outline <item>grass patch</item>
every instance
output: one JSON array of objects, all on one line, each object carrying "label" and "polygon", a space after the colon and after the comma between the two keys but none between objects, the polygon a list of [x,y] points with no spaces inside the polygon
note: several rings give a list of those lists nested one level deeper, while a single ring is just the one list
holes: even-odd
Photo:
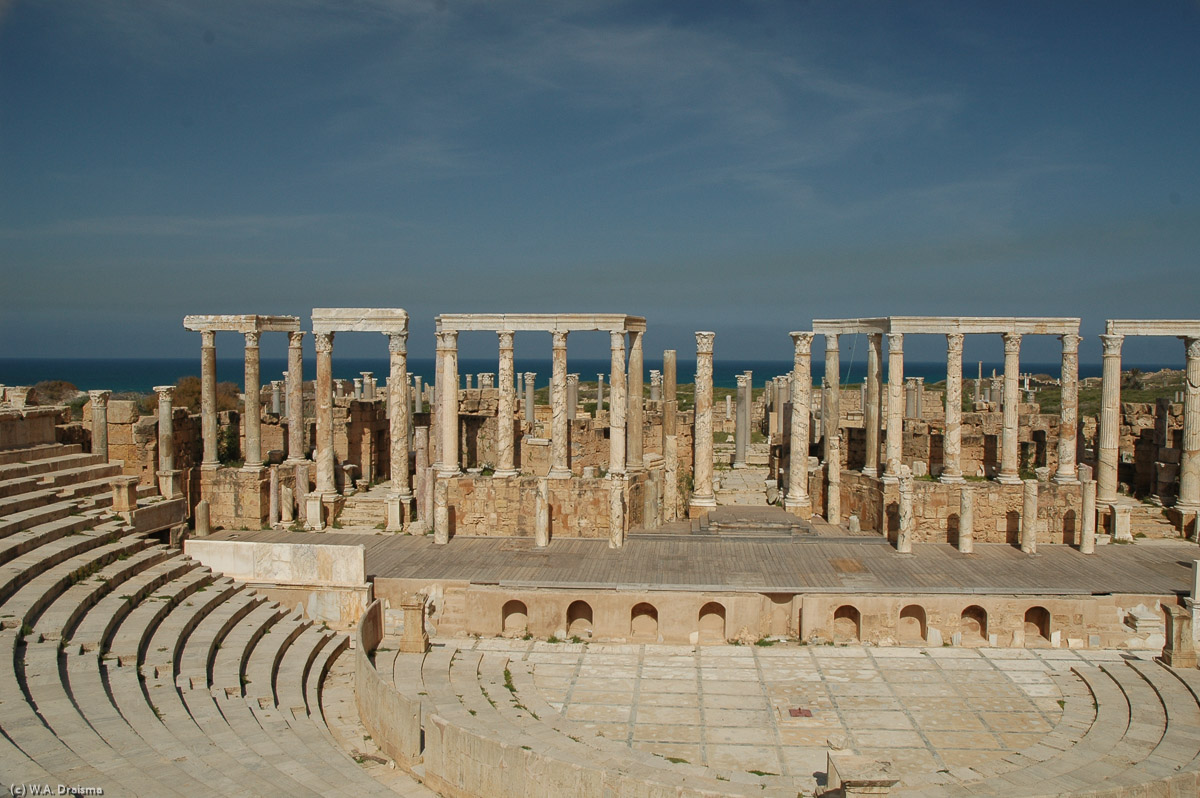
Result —
[{"label": "grass patch", "polygon": [[515,694],[516,690],[512,680],[511,672],[507,667],[504,671],[504,686],[510,693]]},{"label": "grass patch", "polygon": [[779,775],[776,773],[765,771],[752,769],[747,771],[747,772],[759,777],[774,776]]},{"label": "grass patch", "polygon": [[546,642],[548,643],[555,644],[563,642],[558,638],[554,635],[552,635],[547,638]]},{"label": "grass patch", "polygon": [[755,642],[754,645],[760,647],[770,647],[776,644],[776,641],[767,637],[762,637]]}]

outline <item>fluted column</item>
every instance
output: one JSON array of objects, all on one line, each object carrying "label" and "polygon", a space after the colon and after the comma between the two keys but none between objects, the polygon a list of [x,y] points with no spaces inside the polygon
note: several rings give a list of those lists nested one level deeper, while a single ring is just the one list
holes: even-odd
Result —
[{"label": "fluted column", "polygon": [[697,353],[695,383],[694,462],[694,490],[690,506],[696,508],[703,508],[701,512],[716,506],[713,484],[713,436],[712,415],[713,379],[713,354],[715,333],[706,331],[696,332]]},{"label": "fluted column", "polygon": [[259,331],[245,332],[245,388],[244,411],[245,449],[244,468],[261,468],[263,461],[261,442],[261,403]]},{"label": "fluted column", "polygon": [[333,402],[332,353],[334,333],[314,333],[314,343],[316,354],[316,380],[315,384],[316,414],[316,491],[319,495],[336,493],[335,465],[333,437]]},{"label": "fluted column", "polygon": [[1100,335],[1103,349],[1102,360],[1102,391],[1096,478],[1099,502],[1113,502],[1116,498],[1118,462],[1118,433],[1120,402],[1121,352],[1124,335]]},{"label": "fluted column", "polygon": [[868,334],[867,370],[865,386],[866,405],[864,414],[866,449],[863,474],[874,477],[879,474],[881,386],[882,335],[877,333]]},{"label": "fluted column", "polygon": [[1186,349],[1186,364],[1184,394],[1183,442],[1181,455],[1180,484],[1177,507],[1191,511],[1200,510],[1200,338],[1184,338]]},{"label": "fluted column", "polygon": [[443,331],[438,333],[438,350],[442,359],[442,373],[438,375],[438,393],[440,405],[440,436],[438,476],[445,477],[457,476],[460,472],[459,415],[458,389],[459,381],[457,358],[457,331]]},{"label": "fluted column", "polygon": [[[823,453],[826,463],[831,462],[830,453],[834,446],[833,439],[838,435],[840,424],[840,355],[838,334],[825,334],[825,376],[823,404],[825,411],[823,422]],[[793,390],[793,404],[797,400]]]},{"label": "fluted column", "polygon": [[[784,507],[804,518],[810,517],[812,508],[808,488],[808,466],[810,431],[810,410],[812,381],[811,370],[811,348],[813,332],[790,332],[794,347],[794,359],[792,375],[792,403],[788,476]],[[780,403],[778,412],[781,419],[785,404]]]},{"label": "fluted column", "polygon": [[213,467],[219,466],[219,457],[217,439],[216,386],[216,364],[215,331],[204,329],[201,333],[202,339],[201,364],[201,421],[203,448],[203,465]]},{"label": "fluted column", "polygon": [[497,420],[498,425],[497,438],[497,465],[495,477],[509,477],[518,473],[514,466],[515,456],[514,431],[514,410],[516,401],[514,376],[514,332],[507,330],[498,331],[499,356],[498,371],[499,384]]},{"label": "fluted column", "polygon": [[[643,467],[643,383],[644,377],[642,332],[629,331],[630,340],[627,395],[628,403],[626,431],[627,439],[627,469],[633,472],[640,471]],[[709,360],[711,367],[711,356]]]},{"label": "fluted column", "polygon": [[302,344],[305,333],[301,331],[289,332],[288,367],[286,384],[287,398],[288,433],[288,459],[293,462],[303,460],[305,455],[304,438],[303,393],[303,359]]},{"label": "fluted column", "polygon": [[104,390],[92,390],[88,392],[91,407],[92,429],[92,453],[102,455],[104,459],[108,460],[108,447],[107,414],[108,402],[111,392]]},{"label": "fluted column", "polygon": [[904,412],[903,333],[888,333],[888,394],[886,428],[886,451],[884,476],[890,478],[898,478],[902,455],[903,422]]},{"label": "fluted column", "polygon": [[962,376],[963,372],[962,364],[964,335],[960,333],[948,333],[947,338],[947,376],[946,387],[945,432],[943,439],[943,469],[939,480],[946,483],[963,482],[961,463]]},{"label": "fluted column", "polygon": [[1003,334],[1005,357],[1003,387],[1003,422],[1001,446],[1001,469],[996,479],[1000,483],[1017,485],[1021,483],[1018,459],[1019,367],[1021,334],[1011,332]]},{"label": "fluted column", "polygon": [[1061,404],[1058,449],[1058,463],[1054,479],[1056,483],[1079,483],[1076,460],[1078,417],[1078,345],[1082,339],[1077,335],[1071,334],[1061,336],[1062,346],[1062,360],[1060,384],[1061,388]]},{"label": "fluted column", "polygon": [[626,469],[625,455],[626,435],[625,360],[625,337],[623,332],[613,331],[610,334],[610,394],[609,407],[610,434],[609,473],[614,474],[624,474]]},{"label": "fluted column", "polygon": [[571,474],[568,461],[569,435],[568,412],[567,331],[554,331],[552,335],[552,371],[550,389],[551,413],[551,466],[548,474],[549,478],[568,478]]},{"label": "fluted column", "polygon": [[408,332],[387,333],[389,353],[388,403],[390,430],[390,463],[391,489],[403,503],[411,501],[412,495],[409,461],[409,428],[410,424],[408,395],[407,344]]}]

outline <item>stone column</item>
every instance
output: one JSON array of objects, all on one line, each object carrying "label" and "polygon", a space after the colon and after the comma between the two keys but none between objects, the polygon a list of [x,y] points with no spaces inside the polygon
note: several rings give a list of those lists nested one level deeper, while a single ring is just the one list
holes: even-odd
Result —
[{"label": "stone column", "polygon": [[175,451],[173,421],[173,406],[172,402],[174,386],[156,386],[155,390],[158,396],[158,484],[161,495],[167,498],[175,498],[181,494],[180,471],[175,469]]},{"label": "stone column", "polygon": [[1096,481],[1088,479],[1082,483],[1082,503],[1081,512],[1080,553],[1085,554],[1094,554],[1096,543],[1096,509],[1097,487]]},{"label": "stone column", "polygon": [[740,374],[736,376],[737,386],[737,405],[735,427],[735,448],[733,464],[733,468],[742,468],[746,466],[748,443],[750,435],[750,417],[751,376],[747,374]]},{"label": "stone column", "polygon": [[459,382],[457,360],[457,331],[443,331],[438,334],[438,348],[442,359],[443,373],[438,376],[440,411],[440,442],[439,451],[440,463],[436,466],[439,477],[451,477],[460,474],[459,457],[459,415],[458,388]]},{"label": "stone column", "polygon": [[1021,335],[1017,333],[1003,333],[1005,357],[1003,387],[1003,422],[1001,446],[1001,467],[996,481],[1005,484],[1020,484],[1018,457],[1019,359]]},{"label": "stone column", "polygon": [[695,386],[694,459],[694,489],[690,507],[697,510],[696,514],[703,514],[716,505],[713,487],[713,429],[712,425],[713,367],[714,332],[701,331],[696,333],[697,351]]},{"label": "stone column", "polygon": [[441,452],[441,410],[442,406],[441,397],[445,370],[443,349],[440,344],[440,335],[435,332],[435,362],[434,381],[430,386],[430,451],[431,461],[435,470],[442,461]]},{"label": "stone column", "polygon": [[677,383],[676,350],[665,350],[663,354],[663,446],[664,468],[664,516],[667,521],[675,520],[679,515],[678,475],[677,426]]},{"label": "stone column", "polygon": [[724,397],[725,405],[725,420],[727,421],[733,419],[732,398],[729,394]]},{"label": "stone column", "polygon": [[903,342],[903,333],[888,333],[888,394],[886,428],[886,452],[884,476],[890,478],[898,478],[902,457],[902,448],[904,405]]},{"label": "stone column", "polygon": [[357,400],[361,400],[364,395],[364,382],[362,378],[353,378],[352,383],[353,386],[352,391],[352,399]]},{"label": "stone column", "polygon": [[1061,391],[1061,404],[1058,449],[1058,464],[1053,481],[1062,484],[1073,484],[1079,482],[1076,461],[1078,417],[1078,345],[1082,339],[1077,334],[1059,336],[1062,342]]},{"label": "stone column", "polygon": [[388,405],[390,452],[389,452],[391,488],[386,500],[388,513],[387,528],[392,531],[399,531],[406,520],[413,498],[409,465],[409,411],[407,359],[407,331],[387,333],[389,354]]},{"label": "stone column", "polygon": [[1037,547],[1037,531],[1038,483],[1036,479],[1030,479],[1023,482],[1023,498],[1020,529],[1020,546],[1022,551],[1029,554],[1035,554]]},{"label": "stone column", "polygon": [[[627,393],[628,403],[626,430],[627,441],[626,450],[628,471],[637,472],[643,469],[643,383],[644,377],[642,332],[629,331],[630,340]],[[710,359],[710,400],[711,404],[711,356]],[[709,421],[711,431],[711,417]]]},{"label": "stone column", "polygon": [[245,333],[245,391],[244,408],[245,454],[244,467],[250,469],[261,468],[263,461],[261,445],[261,401],[259,342],[260,333],[255,331]]},{"label": "stone column", "polygon": [[336,493],[335,463],[333,437],[333,399],[332,352],[334,333],[315,333],[314,342],[317,357],[315,389],[316,399],[316,493],[322,495]]},{"label": "stone column", "polygon": [[305,456],[304,438],[303,393],[303,359],[302,344],[305,333],[301,331],[289,332],[288,367],[286,388],[287,394],[288,437],[288,459],[293,462],[303,460]]},{"label": "stone column", "polygon": [[[788,477],[784,505],[786,509],[806,519],[811,517],[812,507],[807,485],[810,432],[810,411],[812,380],[811,371],[811,347],[813,332],[790,332],[794,347],[794,366],[792,374],[792,402]],[[783,407],[782,403],[779,412],[782,417]]]},{"label": "stone column", "polygon": [[[447,479],[435,478],[433,490],[434,506],[434,543],[440,545],[448,544],[450,535],[449,522],[448,485]],[[457,379],[452,384],[456,389],[458,384]],[[452,393],[448,389],[445,393]]]},{"label": "stone column", "polygon": [[536,418],[535,407],[535,389],[536,373],[530,372],[524,373],[525,391],[525,408],[524,410],[526,422],[531,424],[535,422]]},{"label": "stone column", "polygon": [[546,477],[538,480],[535,511],[535,546],[539,548],[547,547],[550,539],[550,516],[549,493],[549,481]]},{"label": "stone column", "polygon": [[1098,502],[1111,502],[1116,499],[1117,493],[1118,456],[1119,452],[1118,432],[1120,407],[1121,351],[1124,335],[1100,335],[1103,349],[1102,392],[1096,477],[1098,485]]},{"label": "stone column", "polygon": [[966,554],[973,553],[974,517],[974,492],[964,484],[960,492],[959,532],[958,541],[958,552]]},{"label": "stone column", "polygon": [[569,478],[571,474],[568,459],[569,440],[568,409],[567,341],[567,331],[553,331],[552,336],[552,373],[550,390],[551,398],[551,467],[548,474],[550,478]]},{"label": "stone column", "polygon": [[650,401],[656,402],[661,401],[661,397],[662,375],[660,371],[656,370],[650,370]]},{"label": "stone column", "polygon": [[432,480],[430,465],[429,445],[430,441],[429,427],[425,426],[416,427],[414,437],[417,510],[418,517],[425,527],[429,528],[433,509]]},{"label": "stone column", "polygon": [[276,416],[281,415],[281,400],[280,381],[270,380],[271,396],[271,413]]},{"label": "stone column", "polygon": [[909,377],[905,379],[904,392],[904,417],[908,419],[917,419],[917,379],[914,377]]},{"label": "stone column", "polygon": [[864,466],[862,470],[863,474],[873,477],[879,474],[881,389],[882,335],[877,333],[868,334],[867,372],[865,386],[866,403],[864,410],[866,449]]},{"label": "stone column", "polygon": [[280,487],[278,470],[278,466],[273,465],[269,467],[269,501],[268,524],[273,528],[279,525],[281,517],[280,504]]},{"label": "stone column", "polygon": [[831,524],[839,524],[841,519],[840,490],[841,456],[841,435],[840,430],[835,432],[833,437],[828,443],[826,469],[827,480],[826,495],[826,521]]},{"label": "stone column", "polygon": [[204,329],[201,333],[202,339],[201,366],[201,419],[203,450],[203,465],[209,467],[219,467],[217,434],[216,387],[216,364],[215,331]]},{"label": "stone column", "polygon": [[576,419],[578,406],[578,396],[579,374],[567,374],[567,381],[566,385],[567,389],[566,410],[568,422]]},{"label": "stone column", "polygon": [[913,478],[910,469],[906,466],[902,466],[899,471],[898,480],[898,513],[899,527],[897,535],[896,549],[899,554],[912,554],[912,540],[915,529],[915,521],[913,507]]},{"label": "stone column", "polygon": [[608,476],[609,486],[609,548],[622,548],[625,540],[624,485],[624,477],[620,474],[610,471]]},{"label": "stone column", "polygon": [[[1177,507],[1192,512],[1200,510],[1200,338],[1184,338],[1186,349],[1186,363],[1183,410],[1183,438],[1180,469],[1180,483]],[[1200,535],[1200,524],[1196,525]]]},{"label": "stone column", "polygon": [[514,377],[514,332],[502,329],[498,334],[499,353],[498,374],[499,386],[498,390],[497,431],[497,466],[494,476],[499,477],[515,476],[519,472],[515,469],[514,416],[516,400]]},{"label": "stone column", "polygon": [[825,413],[823,420],[824,456],[826,462],[831,462],[830,450],[833,439],[838,435],[840,424],[840,352],[838,334],[825,334],[825,380],[823,402]]},{"label": "stone column", "polygon": [[614,331],[610,333],[610,350],[611,354],[610,367],[610,435],[609,474],[624,474],[626,470],[625,456],[626,452],[626,434],[625,359],[625,337],[623,332]]},{"label": "stone column", "polygon": [[88,392],[91,406],[92,430],[92,453],[102,455],[104,459],[108,460],[108,447],[107,412],[108,402],[111,392],[104,390],[92,390]]},{"label": "stone column", "polygon": [[424,412],[423,401],[423,379],[421,375],[413,375],[413,414],[419,414]]},{"label": "stone column", "polygon": [[962,361],[964,335],[960,333],[948,333],[947,338],[947,375],[946,388],[945,431],[943,439],[943,469],[939,480],[944,483],[959,483],[964,481],[961,466],[962,379],[963,372]]},{"label": "stone column", "polygon": [[665,350],[663,356],[663,372],[662,385],[664,405],[663,409],[664,419],[664,435],[676,435],[677,395],[676,350]]},{"label": "stone column", "polygon": [[604,400],[604,383],[605,375],[602,373],[598,373],[597,390],[597,405],[596,412],[597,418],[603,410]]}]

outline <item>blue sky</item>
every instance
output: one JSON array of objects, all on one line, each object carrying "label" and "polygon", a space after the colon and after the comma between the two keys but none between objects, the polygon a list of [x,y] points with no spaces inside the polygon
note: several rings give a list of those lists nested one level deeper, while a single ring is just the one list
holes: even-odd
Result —
[{"label": "blue sky", "polygon": [[[7,356],[191,356],[199,340],[179,326],[183,314],[215,312],[306,313],[314,306],[399,306],[410,310],[415,352],[432,355],[432,316],[443,311],[620,311],[648,317],[648,350],[695,350],[691,330],[716,330],[718,357],[788,357],[788,333],[817,317],[885,315],[1070,315],[1084,318],[1084,360],[1099,360],[1098,333],[1105,317],[1200,317],[1200,7],[1199,3],[518,2],[229,2],[0,2],[0,353]],[[1127,356],[1182,361],[1182,345],[1173,341],[1128,343]],[[927,336],[908,344],[909,357],[940,357],[945,343]],[[967,342],[967,359],[1000,357],[999,339]],[[338,351],[373,354],[381,345],[370,336],[351,336]],[[1058,342],[1030,340],[1023,356],[1053,361]],[[582,335],[571,351],[603,355],[606,340]],[[465,354],[495,352],[490,336],[464,338]],[[550,344],[530,337],[531,356]]]}]

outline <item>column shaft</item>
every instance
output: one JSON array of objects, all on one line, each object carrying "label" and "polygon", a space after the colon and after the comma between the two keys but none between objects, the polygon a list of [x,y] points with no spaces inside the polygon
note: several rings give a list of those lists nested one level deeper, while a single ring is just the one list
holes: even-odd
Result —
[{"label": "column shaft", "polygon": [[1103,351],[1102,360],[1102,391],[1096,478],[1098,491],[1098,502],[1110,502],[1116,499],[1118,466],[1118,432],[1120,405],[1121,349],[1124,335],[1101,335]]},{"label": "column shaft", "polygon": [[245,391],[244,408],[245,454],[244,464],[246,468],[261,468],[263,461],[261,442],[261,389],[260,380],[259,331],[245,332]]},{"label": "column shaft", "polygon": [[875,476],[879,473],[880,436],[881,382],[882,335],[874,333],[868,335],[867,371],[865,386],[866,405],[864,411],[866,449],[863,473],[869,476]]},{"label": "column shaft", "polygon": [[158,399],[158,470],[163,473],[174,469],[173,408],[172,404],[174,386],[155,386]]},{"label": "column shaft", "polygon": [[1082,554],[1094,554],[1096,542],[1096,510],[1097,484],[1095,480],[1085,480],[1082,487],[1081,526],[1079,548]]},{"label": "column shaft", "polygon": [[531,372],[524,373],[525,383],[525,421],[531,424],[536,421],[535,407],[535,384],[536,374]]},{"label": "column shaft", "polygon": [[974,492],[964,485],[960,494],[959,530],[958,539],[958,549],[960,553],[968,554],[973,552],[974,520]]},{"label": "column shaft", "polygon": [[459,415],[459,380],[457,360],[457,331],[443,331],[438,334],[438,346],[441,354],[443,371],[438,378],[438,392],[440,404],[440,440],[439,453],[440,461],[438,468],[439,476],[446,477],[457,476],[460,472]]},{"label": "column shaft", "polygon": [[887,407],[885,477],[898,477],[902,456],[903,421],[904,411],[903,333],[888,333],[888,398]]},{"label": "column shaft", "polygon": [[[642,332],[629,331],[630,341],[628,375],[628,405],[626,430],[627,438],[627,469],[631,471],[640,471],[643,467],[643,383],[644,377]],[[711,356],[709,360],[711,366]]]},{"label": "column shaft", "polygon": [[[837,334],[825,334],[825,380],[823,405],[825,410],[823,421],[823,435],[824,439],[823,452],[826,462],[831,462],[830,453],[833,439],[837,436],[840,426],[840,357],[839,340]],[[793,404],[795,400],[795,395],[793,391]]]},{"label": "column shaft", "polygon": [[289,332],[288,369],[286,386],[287,396],[288,438],[288,459],[294,461],[302,460],[305,456],[304,438],[303,391],[303,353],[302,346],[304,331]]},{"label": "column shaft", "polygon": [[1058,449],[1058,462],[1054,480],[1058,483],[1077,483],[1078,479],[1076,458],[1078,418],[1078,346],[1081,339],[1078,335],[1061,335],[1062,347],[1062,360],[1060,384],[1061,388],[1061,404]]},{"label": "column shaft", "polygon": [[[788,478],[784,503],[786,508],[805,518],[811,517],[811,499],[808,492],[808,468],[810,433],[810,410],[812,385],[811,364],[811,345],[814,334],[807,332],[791,332],[794,348],[794,363],[791,377],[792,383],[791,424],[788,464]],[[778,412],[782,415],[785,406],[781,403]]]},{"label": "column shaft", "polygon": [[553,339],[551,390],[551,466],[548,476],[552,478],[566,478],[571,476],[568,459],[569,438],[568,409],[567,333],[563,331],[556,331],[552,333]]},{"label": "column shaft", "polygon": [[1036,553],[1037,545],[1037,530],[1038,484],[1037,480],[1032,479],[1023,481],[1023,499],[1020,526],[1020,540],[1021,550],[1026,553],[1032,554]]},{"label": "column shaft", "polygon": [[399,333],[389,333],[389,364],[388,397],[390,449],[389,455],[392,491],[404,502],[411,500],[412,494],[409,460],[409,430],[410,422],[409,411],[407,357],[407,331]]},{"label": "column shaft", "polygon": [[737,403],[735,423],[735,448],[733,464],[734,468],[742,468],[746,466],[748,443],[750,435],[750,402],[752,379],[751,374],[745,373],[736,376],[737,386]]},{"label": "column shaft", "polygon": [[713,353],[715,333],[702,331],[696,333],[697,351],[695,387],[694,466],[694,490],[691,502],[691,507],[704,508],[701,512],[716,506],[715,496],[713,490],[713,428],[712,424],[713,368]]},{"label": "column shaft", "polygon": [[943,468],[940,478],[941,482],[962,482],[961,449],[962,390],[963,369],[962,364],[964,335],[960,333],[949,333],[947,337],[947,377],[946,386],[945,429],[943,440]]},{"label": "column shaft", "polygon": [[625,360],[625,333],[613,331],[610,335],[610,410],[609,414],[610,432],[609,473],[614,474],[624,474],[626,469],[625,455],[626,433]]},{"label": "column shaft", "polygon": [[216,387],[216,365],[215,332],[210,330],[202,330],[201,375],[201,418],[203,449],[203,465],[208,466],[219,466],[219,457],[217,439]]},{"label": "column shaft", "polygon": [[107,461],[108,457],[108,417],[107,408],[110,391],[93,390],[89,392],[92,421],[92,453],[100,455]]},{"label": "column shaft", "polygon": [[663,408],[664,420],[663,428],[665,436],[672,436],[676,434],[677,394],[676,350],[666,350],[663,354],[663,396],[664,404]]},{"label": "column shaft", "polygon": [[1185,338],[1186,363],[1183,411],[1183,440],[1181,456],[1179,495],[1177,505],[1190,510],[1200,509],[1200,338]]},{"label": "column shaft", "polygon": [[1021,480],[1019,472],[1018,451],[1019,367],[1021,335],[1016,333],[1005,333],[1003,337],[1005,354],[1003,386],[1003,422],[1001,446],[1001,469],[996,481],[1007,484],[1019,484]]},{"label": "column shaft", "polygon": [[331,494],[336,492],[335,466],[333,438],[333,394],[332,361],[333,333],[318,333],[313,336],[317,356],[315,389],[316,407],[316,492],[320,494]]},{"label": "column shaft", "polygon": [[510,331],[498,331],[499,357],[498,370],[497,451],[496,476],[506,477],[518,474],[515,468],[514,415],[516,401],[514,365],[514,333]]}]

